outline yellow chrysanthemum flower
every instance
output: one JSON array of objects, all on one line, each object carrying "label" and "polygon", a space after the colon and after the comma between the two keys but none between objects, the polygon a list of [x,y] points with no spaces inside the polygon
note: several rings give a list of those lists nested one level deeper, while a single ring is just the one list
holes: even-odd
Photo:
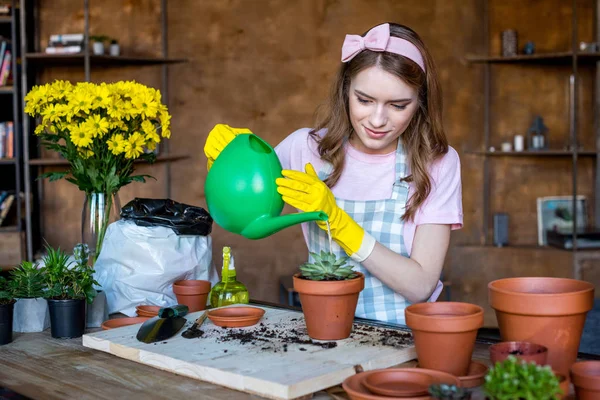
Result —
[{"label": "yellow chrysanthemum flower", "polygon": [[73,114],[78,114],[76,113],[82,112],[86,114],[88,113],[92,105],[92,99],[88,92],[84,90],[77,90],[72,93],[69,99],[69,106],[71,109]]},{"label": "yellow chrysanthemum flower", "polygon": [[139,111],[142,116],[145,117],[153,118],[157,115],[158,109],[158,104],[152,95],[152,94],[147,91],[142,91],[136,96],[131,101],[135,109]]},{"label": "yellow chrysanthemum flower", "polygon": [[109,108],[112,103],[112,99],[110,90],[108,86],[104,83],[99,86],[97,86],[91,90],[92,97],[92,108],[98,108],[100,107],[105,108]]},{"label": "yellow chrysanthemum flower", "polygon": [[73,85],[69,81],[57,80],[51,84],[49,92],[51,93],[52,98],[57,99],[55,100],[60,100],[66,97],[68,93],[72,90]]},{"label": "yellow chrysanthemum flower", "polygon": [[49,104],[41,113],[42,114],[44,122],[49,122],[51,123],[58,122],[60,117],[61,117],[61,110],[60,105]]},{"label": "yellow chrysanthemum flower", "polygon": [[105,118],[100,116],[101,115],[91,115],[84,123],[85,129],[91,133],[93,137],[101,137],[105,135],[108,131],[109,126],[109,122]]},{"label": "yellow chrysanthemum flower", "polygon": [[121,98],[113,96],[110,104],[107,108],[107,112],[110,117],[116,119],[122,119],[124,115],[125,109],[125,104],[123,100]]},{"label": "yellow chrysanthemum flower", "polygon": [[38,135],[45,132],[46,128],[44,124],[41,124],[36,127],[34,132],[36,136],[37,135]]},{"label": "yellow chrysanthemum flower", "polygon": [[145,143],[144,137],[137,132],[133,133],[125,143],[124,148],[125,153],[125,157],[129,159],[135,159],[139,157],[143,152],[143,147]]},{"label": "yellow chrysanthemum flower", "polygon": [[70,134],[70,138],[74,145],[78,147],[88,147],[92,142],[92,134],[87,130],[83,124],[79,124],[71,128]]},{"label": "yellow chrysanthemum flower", "polygon": [[80,148],[79,147],[78,152],[83,159],[87,159],[91,157],[95,154],[91,149],[85,148]]},{"label": "yellow chrysanthemum flower", "polygon": [[119,134],[115,134],[107,141],[107,145],[109,150],[115,155],[118,155],[124,152],[124,145],[125,143],[123,135]]}]

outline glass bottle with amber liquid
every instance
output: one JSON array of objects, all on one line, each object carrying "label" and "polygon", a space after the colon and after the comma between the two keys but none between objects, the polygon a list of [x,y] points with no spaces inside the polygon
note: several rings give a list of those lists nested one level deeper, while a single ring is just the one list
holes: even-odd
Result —
[{"label": "glass bottle with amber liquid", "polygon": [[212,288],[210,295],[210,307],[213,308],[234,304],[249,304],[249,294],[245,285],[237,280],[236,272],[233,258],[230,247],[226,246],[223,249],[223,264],[221,277],[221,281]]}]

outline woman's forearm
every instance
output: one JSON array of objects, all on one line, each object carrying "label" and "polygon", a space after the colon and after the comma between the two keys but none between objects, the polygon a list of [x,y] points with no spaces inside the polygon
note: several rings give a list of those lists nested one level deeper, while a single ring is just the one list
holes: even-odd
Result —
[{"label": "woman's forearm", "polygon": [[434,277],[427,273],[417,261],[394,252],[381,244],[377,243],[370,256],[361,263],[372,274],[393,290],[406,298],[409,302],[413,303],[426,301],[430,297],[436,286],[439,277]]}]

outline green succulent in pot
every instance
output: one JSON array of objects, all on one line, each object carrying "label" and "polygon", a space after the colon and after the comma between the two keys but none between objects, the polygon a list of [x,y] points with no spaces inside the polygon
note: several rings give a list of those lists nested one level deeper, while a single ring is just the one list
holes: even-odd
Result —
[{"label": "green succulent in pot", "polygon": [[517,399],[536,400],[550,400],[558,399],[562,393],[559,378],[555,375],[550,366],[541,366],[532,362],[528,363],[510,355],[507,359],[502,362],[498,362],[495,366],[491,367],[485,378],[484,390],[488,398],[494,400],[513,400]]},{"label": "green succulent in pot", "polygon": [[309,252],[313,260],[313,261],[302,264],[299,268],[301,273],[301,277],[307,279],[317,281],[333,281],[346,280],[355,278],[359,275],[352,269],[352,265],[347,265],[348,257],[337,257],[333,254],[322,250],[320,253]]},{"label": "green succulent in pot", "polygon": [[429,394],[435,399],[442,400],[469,400],[471,397],[471,392],[466,389],[455,386],[457,385],[439,384],[431,384],[428,389]]},{"label": "green succulent in pot", "polygon": [[[14,297],[13,291],[9,284],[8,280],[2,276],[0,276],[0,306],[10,304],[15,302]],[[1,268],[0,271],[1,273]]]},{"label": "green succulent in pot", "polygon": [[44,270],[47,288],[48,288],[44,297],[55,300],[80,299],[85,299],[88,304],[91,304],[97,293],[93,286],[98,284],[93,277],[94,270],[87,265],[88,255],[79,253],[76,247],[75,255],[76,261],[75,265],[69,261],[69,255],[60,249],[54,249],[48,245],[46,245],[47,254],[43,259],[45,265]]},{"label": "green succulent in pot", "polygon": [[10,279],[8,284],[15,298],[30,299],[44,297],[45,281],[44,271],[36,264],[24,260],[19,266],[10,272]]}]

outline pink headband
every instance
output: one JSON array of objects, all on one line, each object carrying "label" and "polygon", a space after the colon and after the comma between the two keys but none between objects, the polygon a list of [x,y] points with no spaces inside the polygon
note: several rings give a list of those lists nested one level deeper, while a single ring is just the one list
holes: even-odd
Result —
[{"label": "pink headband", "polygon": [[348,62],[363,50],[368,49],[372,51],[381,52],[385,51],[401,55],[411,60],[421,67],[421,69],[425,72],[423,57],[417,47],[407,40],[390,36],[389,23],[384,23],[373,28],[363,37],[359,35],[346,35],[342,48],[342,62]]}]

